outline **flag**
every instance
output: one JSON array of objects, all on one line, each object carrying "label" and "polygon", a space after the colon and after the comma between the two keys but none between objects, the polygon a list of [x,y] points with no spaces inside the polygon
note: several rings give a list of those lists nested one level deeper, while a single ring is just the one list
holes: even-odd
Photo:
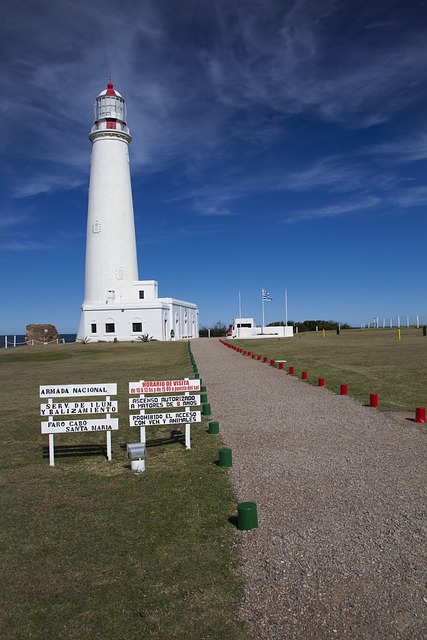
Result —
[{"label": "flag", "polygon": [[272,301],[272,299],[270,295],[270,293],[263,289],[262,290],[262,299],[268,301]]}]

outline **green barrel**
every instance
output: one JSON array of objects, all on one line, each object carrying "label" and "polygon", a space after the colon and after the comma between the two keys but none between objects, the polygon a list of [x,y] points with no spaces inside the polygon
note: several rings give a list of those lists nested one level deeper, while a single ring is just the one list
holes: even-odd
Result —
[{"label": "green barrel", "polygon": [[220,449],[219,450],[219,466],[222,467],[232,467],[232,450],[229,448],[222,448]]},{"label": "green barrel", "polygon": [[197,372],[194,373],[194,378],[197,379],[201,378],[200,377],[200,374]]},{"label": "green barrel", "polygon": [[201,385],[201,389],[200,389],[202,393],[206,393],[207,389],[205,385]]},{"label": "green barrel", "polygon": [[244,502],[239,504],[238,505],[238,528],[243,531],[251,530],[258,527],[257,510],[256,504],[252,502]]},{"label": "green barrel", "polygon": [[219,434],[219,422],[215,421],[210,421],[209,424],[209,433],[212,434]]},{"label": "green barrel", "polygon": [[202,414],[206,416],[210,416],[211,414],[211,408],[209,403],[203,403],[202,406]]},{"label": "green barrel", "polygon": [[207,393],[202,393],[201,396],[201,401],[202,405],[203,403],[207,403],[208,402]]}]

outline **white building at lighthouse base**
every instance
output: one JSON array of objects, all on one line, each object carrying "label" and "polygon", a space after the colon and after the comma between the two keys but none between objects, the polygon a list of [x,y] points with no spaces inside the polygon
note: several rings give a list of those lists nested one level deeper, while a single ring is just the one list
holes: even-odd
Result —
[{"label": "white building at lighthouse base", "polygon": [[101,304],[83,304],[81,318],[76,340],[105,341],[130,341],[137,340],[146,334],[150,338],[162,341],[197,338],[199,334],[199,314],[197,306],[192,303],[172,298],[158,298],[158,283],[152,280],[134,282],[135,294],[135,301],[131,300],[121,301],[116,299],[115,292],[110,291],[106,300]]}]

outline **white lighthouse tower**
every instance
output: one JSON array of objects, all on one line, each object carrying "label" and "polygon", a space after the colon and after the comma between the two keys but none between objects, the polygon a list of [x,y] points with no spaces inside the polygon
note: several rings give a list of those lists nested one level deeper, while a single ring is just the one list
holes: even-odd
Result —
[{"label": "white lighthouse tower", "polygon": [[92,146],[87,228],[84,301],[77,339],[130,341],[146,334],[159,340],[163,340],[198,337],[198,310],[195,304],[170,298],[158,298],[158,283],[153,280],[139,281],[129,157],[129,145],[132,139],[127,124],[125,101],[109,81],[106,89],[97,96],[95,106],[95,122],[89,136]]}]

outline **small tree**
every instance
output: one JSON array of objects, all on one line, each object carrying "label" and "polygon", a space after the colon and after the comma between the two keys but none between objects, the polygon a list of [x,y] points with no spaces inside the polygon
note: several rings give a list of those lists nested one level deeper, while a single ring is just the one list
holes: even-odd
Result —
[{"label": "small tree", "polygon": [[219,320],[213,326],[209,328],[203,327],[199,330],[199,337],[208,337],[210,333],[210,337],[223,337],[227,334],[227,329],[225,323]]}]

